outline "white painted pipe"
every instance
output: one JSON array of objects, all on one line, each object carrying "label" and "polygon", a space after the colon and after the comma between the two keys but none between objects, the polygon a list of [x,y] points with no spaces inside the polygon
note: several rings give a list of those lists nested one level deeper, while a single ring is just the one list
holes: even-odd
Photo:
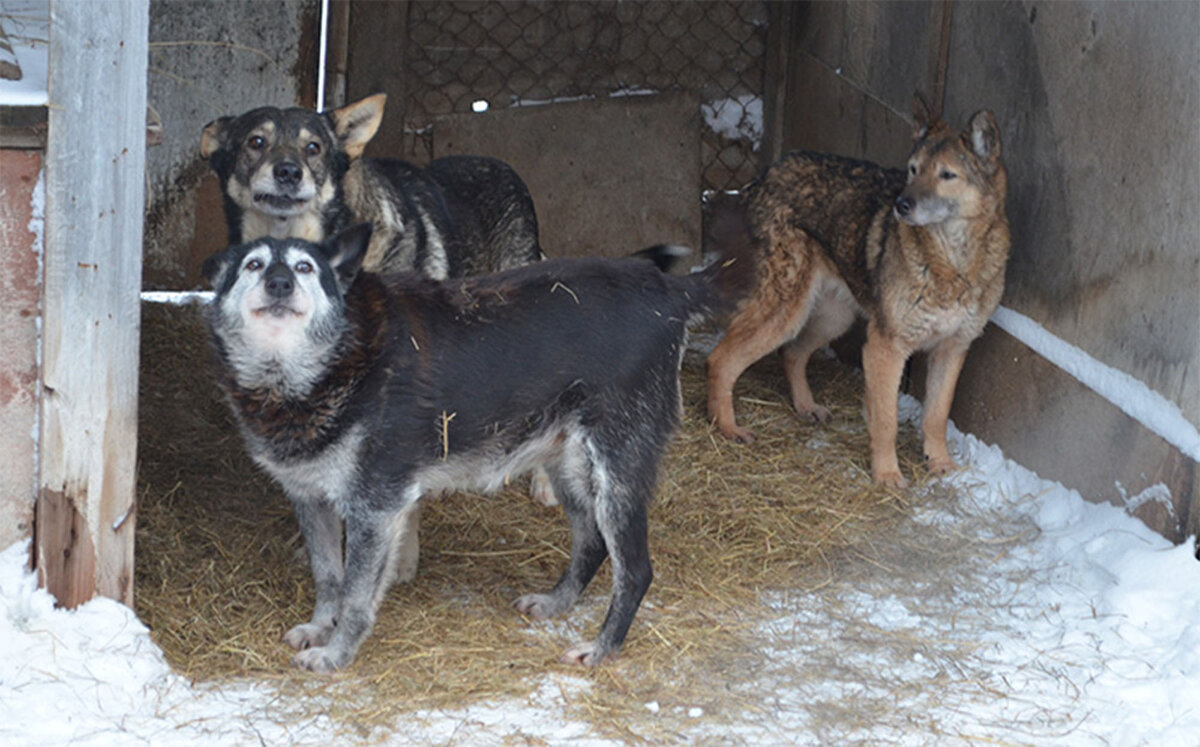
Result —
[{"label": "white painted pipe", "polygon": [[321,6],[317,79],[316,106],[316,112],[322,112],[324,107],[326,80],[326,66],[329,25],[329,0],[321,0]]},{"label": "white painted pipe", "polygon": [[1053,335],[1032,319],[1005,307],[999,307],[990,320],[1040,355],[1066,372],[1171,444],[1192,460],[1200,463],[1200,434],[1195,425],[1186,419],[1179,407],[1132,376],[1100,362],[1081,349]]},{"label": "white painted pipe", "polygon": [[[1006,332],[1101,396],[1147,428],[1161,437],[1194,461],[1200,462],[1200,432],[1183,414],[1179,407],[1132,376],[1099,361],[1081,349],[1055,336],[1033,320],[1009,308],[999,307],[990,320]],[[176,304],[206,303],[212,299],[212,291],[194,292],[142,292],[142,301]]]}]

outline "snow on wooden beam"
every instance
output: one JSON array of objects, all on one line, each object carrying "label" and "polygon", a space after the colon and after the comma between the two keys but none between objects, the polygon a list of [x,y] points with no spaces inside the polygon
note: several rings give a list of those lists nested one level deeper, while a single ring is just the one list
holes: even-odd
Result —
[{"label": "snow on wooden beam", "polygon": [[138,357],[144,189],[146,88],[149,0],[125,0],[113,3],[51,2],[48,135],[45,164],[46,201],[38,505],[35,520],[35,559],[40,581],[63,606],[73,607],[99,594],[132,604]]}]

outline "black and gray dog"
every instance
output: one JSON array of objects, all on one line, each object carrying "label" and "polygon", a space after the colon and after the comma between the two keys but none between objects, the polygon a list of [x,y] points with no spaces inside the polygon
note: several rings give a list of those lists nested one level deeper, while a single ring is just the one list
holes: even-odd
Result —
[{"label": "black and gray dog", "polygon": [[[476,156],[453,156],[436,159],[423,169],[399,159],[361,157],[380,125],[387,95],[377,94],[323,114],[302,108],[260,107],[237,116],[218,118],[203,128],[201,150],[220,180],[230,245],[268,236],[319,242],[354,223],[370,222],[375,230],[362,264],[365,270],[382,273],[414,271],[439,279],[500,271],[542,260],[534,203],[524,182],[510,166],[498,159]],[[534,499],[547,506],[558,503],[546,474],[536,469],[530,488]],[[411,580],[417,572],[419,549],[415,528],[399,571],[399,580]]]},{"label": "black and gray dog", "polygon": [[220,117],[204,127],[200,148],[221,182],[230,245],[266,236],[302,238],[317,243],[354,223],[371,222],[375,230],[363,265],[374,272],[418,271],[438,279],[505,270],[542,259],[534,205],[524,182],[510,166],[500,160],[478,156],[450,156],[435,160],[424,169],[395,158],[364,158],[361,153],[380,127],[387,95],[377,94],[323,114],[302,108],[260,107],[237,116]]},{"label": "black and gray dog", "polygon": [[371,227],[357,225],[320,244],[270,237],[234,246],[209,259],[204,268],[217,293],[207,312],[222,381],[253,459],[280,482],[295,509],[312,566],[317,596],[313,618],[285,634],[297,666],[324,673],[347,666],[372,627],[378,607],[406,553],[410,518],[420,498],[451,489],[495,491],[511,476],[541,465],[548,473],[573,529],[569,567],[551,591],[521,596],[516,609],[540,619],[562,613],[576,600],[606,556],[612,558],[613,584],[610,609],[596,640],[569,648],[564,659],[591,666],[618,652],[651,579],[646,520],[658,463],[680,415],[679,371],[688,320],[731,308],[752,263],[729,259],[688,277],[663,274],[678,253],[664,246],[621,260],[552,260],[492,275],[440,282],[411,273],[382,276],[360,270]]}]

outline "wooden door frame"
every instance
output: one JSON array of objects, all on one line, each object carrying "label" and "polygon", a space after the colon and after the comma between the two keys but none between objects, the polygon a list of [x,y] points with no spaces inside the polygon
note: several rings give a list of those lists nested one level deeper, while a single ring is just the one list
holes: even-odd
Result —
[{"label": "wooden door frame", "polygon": [[74,607],[100,594],[132,606],[142,239],[145,191],[145,124],[148,50],[149,0],[124,0],[118,3],[51,2],[49,57],[49,109],[45,167],[45,227],[38,441],[38,488],[33,551],[39,581],[63,606]]}]

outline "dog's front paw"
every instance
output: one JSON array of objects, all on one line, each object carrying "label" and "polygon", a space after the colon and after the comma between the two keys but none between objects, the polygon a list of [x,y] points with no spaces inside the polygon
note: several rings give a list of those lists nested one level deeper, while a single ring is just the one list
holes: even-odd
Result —
[{"label": "dog's front paw", "polygon": [[908,487],[908,482],[896,468],[895,470],[889,470],[874,472],[873,477],[874,482],[882,486],[889,488],[902,489]]},{"label": "dog's front paw", "polygon": [[728,426],[719,426],[720,433],[728,439],[740,444],[748,445],[754,442],[755,438],[755,434],[750,430],[734,425]]},{"label": "dog's front paw", "polygon": [[519,612],[538,619],[544,619],[555,616],[563,612],[569,606],[570,602],[552,594],[529,594],[521,597],[515,601],[514,605]]},{"label": "dog's front paw", "polygon": [[831,421],[833,417],[832,411],[820,405],[812,405],[814,406],[796,409],[797,415],[802,419],[811,421],[817,423],[827,423]]},{"label": "dog's front paw", "polygon": [[943,476],[960,469],[960,466],[949,457],[941,458],[931,458],[927,456],[927,468],[930,474],[937,476]]},{"label": "dog's front paw", "polygon": [[337,658],[329,648],[324,646],[319,646],[300,651],[292,657],[291,662],[293,667],[310,671],[320,674],[331,674],[342,668],[347,662],[339,663]]},{"label": "dog's front paw", "polygon": [[574,645],[562,655],[561,659],[564,663],[573,664],[589,667],[594,667],[615,654],[615,652],[603,650],[595,641]]},{"label": "dog's front paw", "polygon": [[331,637],[333,630],[333,626],[324,626],[312,623],[304,623],[293,627],[283,635],[282,641],[294,649],[301,651],[326,645]]}]

